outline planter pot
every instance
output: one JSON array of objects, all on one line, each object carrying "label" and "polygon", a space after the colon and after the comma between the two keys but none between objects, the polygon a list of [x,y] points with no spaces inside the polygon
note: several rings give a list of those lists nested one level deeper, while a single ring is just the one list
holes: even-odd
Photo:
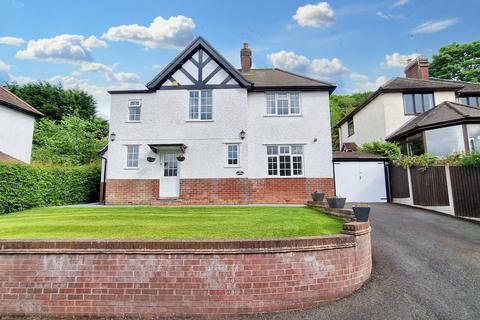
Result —
[{"label": "planter pot", "polygon": [[353,206],[352,208],[354,212],[355,217],[357,222],[367,222],[369,218],[370,207],[364,206]]},{"label": "planter pot", "polygon": [[344,208],[346,200],[346,198],[328,198],[327,201],[330,208]]},{"label": "planter pot", "polygon": [[315,192],[311,194],[313,201],[323,201],[324,197],[324,193]]}]

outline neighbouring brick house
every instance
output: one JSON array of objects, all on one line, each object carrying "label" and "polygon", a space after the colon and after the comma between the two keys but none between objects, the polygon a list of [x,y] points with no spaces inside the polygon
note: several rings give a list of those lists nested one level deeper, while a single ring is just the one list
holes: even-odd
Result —
[{"label": "neighbouring brick house", "polygon": [[[403,152],[412,155],[427,152],[440,156],[456,151],[471,151],[475,145],[480,147],[480,127],[479,120],[470,115],[479,113],[472,108],[478,109],[480,105],[480,83],[433,78],[429,76],[429,63],[427,58],[420,56],[410,61],[405,69],[405,77],[397,77],[390,80],[373,93],[365,102],[356,108],[337,123],[342,150],[346,149],[353,144],[360,145],[377,140],[386,140],[399,142]],[[407,133],[416,133],[409,136],[405,135],[404,130],[424,123],[423,130],[411,130]]]},{"label": "neighbouring brick house", "polygon": [[329,96],[336,87],[332,84],[278,69],[252,69],[252,51],[246,43],[240,52],[242,69],[237,70],[205,40],[199,36],[151,81],[146,86],[146,90],[127,90],[111,91],[110,145],[101,152],[103,159],[102,185],[106,187],[103,198],[107,204],[160,204],[189,203],[303,203],[314,190],[333,194],[332,150],[330,136]]}]

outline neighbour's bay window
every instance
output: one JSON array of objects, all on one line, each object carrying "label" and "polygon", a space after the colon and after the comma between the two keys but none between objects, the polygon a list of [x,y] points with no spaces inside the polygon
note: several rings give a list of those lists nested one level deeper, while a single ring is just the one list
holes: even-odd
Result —
[{"label": "neighbour's bay window", "polygon": [[303,176],[303,145],[271,145],[267,147],[267,156],[268,172],[268,176]]},{"label": "neighbour's bay window", "polygon": [[129,109],[128,120],[131,121],[140,121],[141,119],[141,100],[130,100],[129,102],[128,111]]},{"label": "neighbour's bay window", "polygon": [[403,93],[404,109],[405,115],[413,115],[422,113],[434,107],[434,100],[433,93]]},{"label": "neighbour's bay window", "polygon": [[213,106],[212,101],[212,90],[190,90],[189,93],[189,107],[188,120],[196,120],[203,121],[212,120],[212,110]]},{"label": "neighbour's bay window", "polygon": [[126,167],[129,168],[138,168],[139,156],[139,145],[128,145],[127,148],[127,162]]},{"label": "neighbour's bay window", "polygon": [[266,115],[278,115],[282,116],[295,115],[301,115],[300,100],[300,94],[297,92],[266,92]]}]

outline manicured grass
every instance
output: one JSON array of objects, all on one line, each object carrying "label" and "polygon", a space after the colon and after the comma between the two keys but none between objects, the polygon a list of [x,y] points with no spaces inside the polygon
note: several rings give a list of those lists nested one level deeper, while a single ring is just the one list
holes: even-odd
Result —
[{"label": "manicured grass", "polygon": [[0,215],[0,239],[135,239],[139,240],[166,239],[224,239],[310,236],[340,233],[343,221],[308,208],[300,207],[231,207],[89,207],[67,208],[38,208],[12,214]]}]

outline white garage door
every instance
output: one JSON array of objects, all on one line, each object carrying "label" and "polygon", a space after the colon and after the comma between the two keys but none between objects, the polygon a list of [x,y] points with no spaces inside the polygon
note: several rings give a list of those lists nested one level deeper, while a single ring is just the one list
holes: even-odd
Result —
[{"label": "white garage door", "polygon": [[384,162],[338,162],[334,162],[335,176],[335,187],[337,196],[347,197],[347,202],[386,202],[387,200],[385,177]]}]

